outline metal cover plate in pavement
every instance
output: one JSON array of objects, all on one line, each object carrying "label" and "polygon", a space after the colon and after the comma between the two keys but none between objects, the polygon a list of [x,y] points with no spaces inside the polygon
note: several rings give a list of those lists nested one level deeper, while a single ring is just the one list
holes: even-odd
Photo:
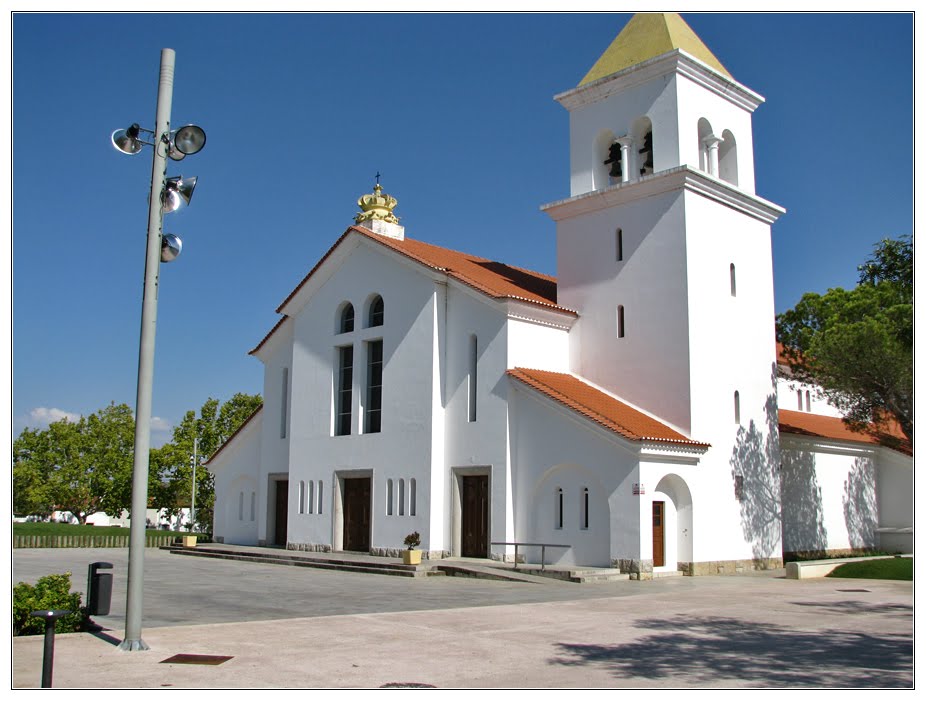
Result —
[{"label": "metal cover plate in pavement", "polygon": [[218,665],[223,663],[228,660],[232,659],[232,656],[193,654],[185,654],[181,653],[161,661],[161,663],[188,664],[211,665]]}]

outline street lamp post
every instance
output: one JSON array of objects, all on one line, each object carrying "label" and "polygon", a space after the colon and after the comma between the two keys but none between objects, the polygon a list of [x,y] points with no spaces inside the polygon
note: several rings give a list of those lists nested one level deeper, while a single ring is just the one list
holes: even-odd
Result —
[{"label": "street lamp post", "polygon": [[[195,183],[176,178],[166,179],[167,159],[180,160],[189,154],[198,152],[205,143],[205,133],[199,127],[189,126],[171,133],[170,124],[175,58],[173,49],[162,49],[161,55],[155,131],[151,132],[134,124],[127,129],[114,131],[111,142],[123,153],[133,155],[141,151],[143,145],[153,146],[153,157],[148,222],[139,352],[129,551],[125,638],[119,646],[124,651],[148,650],[141,636],[144,558],[150,443],[150,430],[159,269],[160,261],[169,262],[179,254],[181,246],[179,238],[163,232],[163,214],[177,208],[182,200],[188,202]],[[142,141],[139,134],[143,131],[153,135],[153,142]]]}]

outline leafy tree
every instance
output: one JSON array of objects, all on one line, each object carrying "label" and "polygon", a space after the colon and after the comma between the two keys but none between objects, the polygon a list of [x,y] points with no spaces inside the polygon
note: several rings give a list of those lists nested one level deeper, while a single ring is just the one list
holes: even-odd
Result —
[{"label": "leafy tree", "polygon": [[895,420],[904,434],[913,443],[913,283],[912,236],[885,240],[875,246],[874,255],[859,267],[859,283],[853,290],[831,289],[824,295],[806,293],[794,308],[778,316],[777,333],[795,380],[818,385],[827,399],[845,413],[847,423],[857,430],[866,430],[872,423],[877,431],[883,431],[890,420]]},{"label": "leafy tree", "polygon": [[88,417],[81,417],[75,422],[64,419],[53,423],[45,430],[26,429],[14,442],[13,453],[14,511],[48,515],[53,510],[70,511],[82,525],[90,514],[100,510],[116,517],[131,504],[131,480],[134,438],[134,420],[129,406],[112,404]]},{"label": "leafy tree", "polygon": [[214,480],[212,474],[200,464],[219,449],[262,404],[261,396],[238,393],[223,404],[213,398],[209,398],[200,409],[198,418],[195,411],[188,411],[174,429],[172,441],[153,452],[151,461],[157,484],[152,486],[151,493],[156,507],[168,509],[173,515],[190,505],[192,493],[192,461],[195,435],[197,442],[196,497],[196,522],[202,524],[212,524],[214,501]]}]

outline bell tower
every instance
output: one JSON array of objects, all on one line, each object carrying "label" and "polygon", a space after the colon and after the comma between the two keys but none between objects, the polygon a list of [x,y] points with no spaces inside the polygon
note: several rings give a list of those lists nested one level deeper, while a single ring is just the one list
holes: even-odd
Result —
[{"label": "bell tower", "polygon": [[557,223],[558,303],[581,314],[570,335],[570,368],[575,372],[698,439],[723,444],[736,434],[733,426],[765,421],[775,355],[771,225],[785,210],[755,195],[751,114],[764,98],[737,82],[679,15],[671,13],[636,14],[575,88],[554,97],[570,112],[570,197],[542,207]]}]

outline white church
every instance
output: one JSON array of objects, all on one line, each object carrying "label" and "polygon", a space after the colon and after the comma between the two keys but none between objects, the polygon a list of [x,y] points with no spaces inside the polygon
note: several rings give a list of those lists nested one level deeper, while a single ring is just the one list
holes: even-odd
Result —
[{"label": "white church", "polygon": [[[359,200],[361,212],[278,308],[279,321],[250,353],[264,364],[264,404],[209,461],[216,489],[214,537],[219,542],[325,552],[350,551],[395,556],[409,533],[418,531],[425,558],[461,557],[512,560],[515,544],[545,543],[547,564],[616,567],[642,580],[664,573],[713,574],[777,567],[787,555],[877,548],[912,551],[912,449],[887,447],[868,434],[852,433],[815,389],[790,382],[775,344],[771,227],[785,210],[755,194],[751,116],[764,99],[735,79],[677,14],[636,14],[577,87],[554,97],[570,115],[570,196],[541,207],[557,223],[557,278],[408,238],[394,213],[397,202],[379,186]],[[519,546],[518,554],[539,563],[540,547]]]}]

